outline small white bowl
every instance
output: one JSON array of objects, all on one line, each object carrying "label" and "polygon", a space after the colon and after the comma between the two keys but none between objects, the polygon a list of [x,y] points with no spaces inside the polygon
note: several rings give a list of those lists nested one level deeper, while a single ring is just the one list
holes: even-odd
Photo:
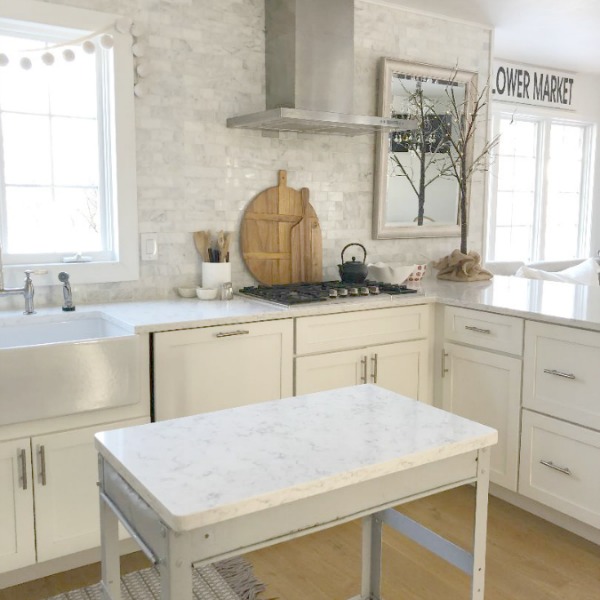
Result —
[{"label": "small white bowl", "polygon": [[403,284],[409,276],[413,273],[417,265],[398,266],[379,262],[377,263],[368,265],[368,279],[377,282],[392,284]]},{"label": "small white bowl", "polygon": [[212,300],[217,298],[218,289],[197,287],[196,292],[197,297],[202,300]]},{"label": "small white bowl", "polygon": [[178,287],[177,290],[178,294],[183,298],[195,298],[196,296],[196,288],[194,287]]}]

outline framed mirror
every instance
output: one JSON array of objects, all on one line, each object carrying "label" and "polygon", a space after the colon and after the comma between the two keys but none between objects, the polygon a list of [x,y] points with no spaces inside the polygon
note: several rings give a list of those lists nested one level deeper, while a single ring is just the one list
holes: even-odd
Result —
[{"label": "framed mirror", "polygon": [[415,119],[418,127],[411,131],[379,132],[376,143],[373,227],[373,238],[378,239],[414,237],[459,236],[458,213],[459,181],[452,175],[448,153],[453,151],[449,136],[456,135],[457,128],[463,125],[462,113],[468,109],[473,90],[477,90],[476,73],[384,58],[380,61],[379,86],[379,116]]}]

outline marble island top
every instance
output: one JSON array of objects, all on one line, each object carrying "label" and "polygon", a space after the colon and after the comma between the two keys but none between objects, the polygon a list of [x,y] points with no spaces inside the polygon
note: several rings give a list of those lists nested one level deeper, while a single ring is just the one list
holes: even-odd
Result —
[{"label": "marble island top", "polygon": [[495,444],[498,432],[490,428],[372,385],[362,385],[268,402],[96,434],[96,447],[109,464],[147,501],[165,523],[177,531],[189,530],[380,477]]},{"label": "marble island top", "polygon": [[321,302],[290,307],[277,306],[263,301],[237,296],[231,301],[203,301],[195,299],[175,299],[78,306],[75,313],[62,313],[59,307],[40,308],[35,315],[23,316],[21,311],[0,311],[0,326],[23,320],[31,322],[35,319],[72,319],[79,318],[92,311],[102,312],[109,319],[133,332],[145,333],[215,325],[221,325],[363,310],[438,302],[444,304],[463,307],[600,331],[600,286],[588,286],[501,276],[495,276],[491,281],[464,283],[440,281],[433,278],[424,280],[416,294],[393,296],[384,294],[365,298]]}]

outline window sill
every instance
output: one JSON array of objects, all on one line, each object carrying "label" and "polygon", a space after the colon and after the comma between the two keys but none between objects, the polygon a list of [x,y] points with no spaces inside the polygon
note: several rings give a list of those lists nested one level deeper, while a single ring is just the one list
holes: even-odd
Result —
[{"label": "window sill", "polygon": [[60,285],[58,274],[62,271],[69,273],[72,285],[102,283],[113,283],[125,281],[134,281],[139,279],[139,262],[136,256],[135,260],[119,262],[60,263],[36,265],[4,265],[4,284],[5,288],[22,287],[24,278],[24,270],[29,269],[46,273],[33,274],[32,278],[35,286]]}]

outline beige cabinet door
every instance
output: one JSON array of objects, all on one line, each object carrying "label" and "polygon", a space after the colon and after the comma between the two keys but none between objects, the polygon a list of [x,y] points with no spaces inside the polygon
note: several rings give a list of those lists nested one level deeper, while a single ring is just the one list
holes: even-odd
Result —
[{"label": "beige cabinet door", "polygon": [[368,362],[367,351],[363,349],[357,349],[300,357],[296,358],[295,362],[296,372],[296,395],[299,395],[354,385],[368,382]]},{"label": "beige cabinet door", "polygon": [[429,402],[429,366],[428,344],[425,339],[412,342],[401,342],[351,350],[300,357],[296,358],[296,395],[304,394],[364,383],[375,383],[385,388],[414,399]]},{"label": "beige cabinet door", "polygon": [[443,384],[443,408],[454,413],[494,428],[498,431],[498,444],[492,448],[490,480],[515,492],[517,488],[519,440],[520,402],[520,392],[522,364],[520,359],[472,348],[468,348],[447,342],[444,346],[445,358],[445,370]]},{"label": "beige cabinet door", "polygon": [[31,461],[30,438],[27,438],[0,443],[0,572],[6,572],[32,564],[36,561],[35,548],[33,492]]},{"label": "beige cabinet door", "polygon": [[370,373],[369,382],[375,383],[380,386],[400,394],[427,403],[431,403],[429,382],[431,378],[429,363],[429,348],[427,340],[419,340],[417,341],[396,343],[377,346],[368,349],[368,356]]},{"label": "beige cabinet door", "polygon": [[154,368],[154,414],[157,421],[292,396],[293,392],[293,324],[291,319],[200,328],[154,334],[153,364]]},{"label": "beige cabinet door", "polygon": [[149,419],[139,419],[118,423],[105,424],[83,429],[34,437],[32,441],[37,547],[38,563],[99,546],[100,540],[98,486],[98,465],[97,452],[94,446],[94,433],[144,423]]}]

